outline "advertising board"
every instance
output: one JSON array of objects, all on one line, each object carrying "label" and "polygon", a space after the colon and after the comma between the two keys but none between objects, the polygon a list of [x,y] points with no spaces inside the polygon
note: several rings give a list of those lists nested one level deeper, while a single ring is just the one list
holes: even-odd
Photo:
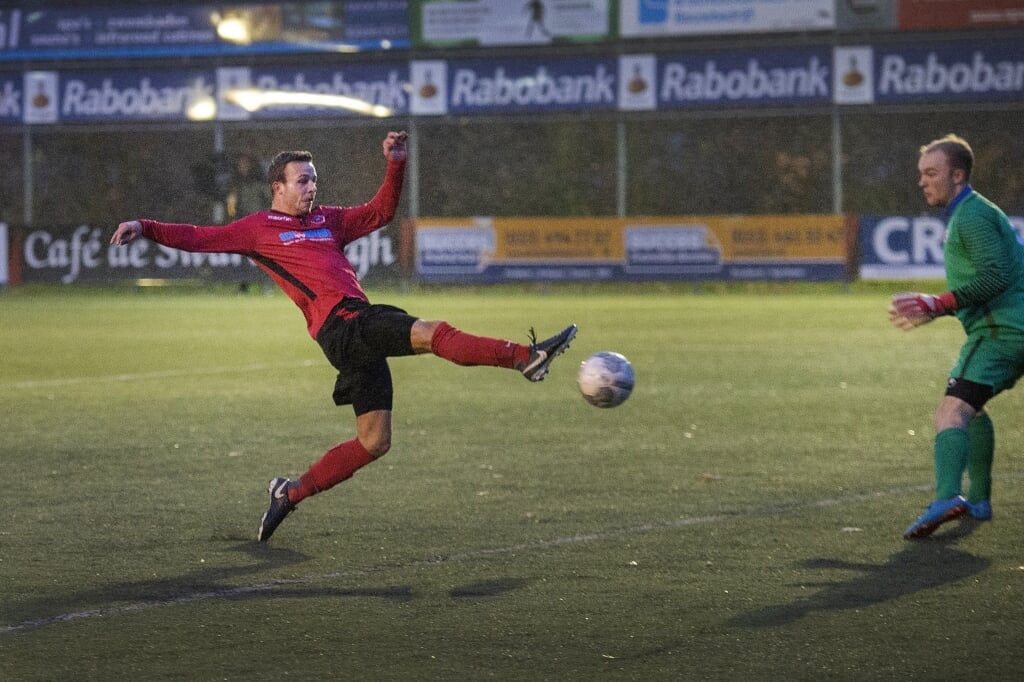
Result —
[{"label": "advertising board", "polygon": [[677,216],[632,218],[503,218],[419,219],[416,223],[416,272],[419,279],[428,282],[476,282],[605,280],[615,281],[724,279],[729,280],[841,280],[846,276],[848,220],[843,216],[830,215],[754,216]]},{"label": "advertising board", "polygon": [[408,47],[408,0],[364,0],[344,2],[337,0],[325,2],[241,3],[212,3],[205,5],[145,4],[114,7],[39,8],[26,1],[21,8],[0,10],[0,60],[57,59],[188,56],[376,50]]},{"label": "advertising board", "polygon": [[[941,279],[945,277],[943,250],[946,228],[945,219],[939,215],[861,215],[859,219],[859,276],[864,279]],[[1010,216],[1011,222],[1024,241],[1024,216]]]},{"label": "advertising board", "polygon": [[[149,280],[205,279],[215,281],[253,281],[259,269],[247,258],[237,254],[185,252],[142,239],[125,246],[108,245],[111,229],[87,224],[75,226],[48,226],[29,230],[18,236],[19,251],[13,254],[23,283],[50,283],[65,284]],[[389,225],[368,236],[355,241],[346,247],[346,254],[360,278],[368,281],[398,279],[400,275],[396,239],[392,234],[397,228]]]}]

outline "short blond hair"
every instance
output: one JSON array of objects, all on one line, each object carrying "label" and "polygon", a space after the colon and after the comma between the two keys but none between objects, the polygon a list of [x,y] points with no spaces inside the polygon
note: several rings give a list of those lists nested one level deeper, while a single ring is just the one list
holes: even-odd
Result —
[{"label": "short blond hair", "polygon": [[945,154],[952,170],[959,169],[965,173],[964,182],[969,181],[973,165],[974,157],[972,148],[966,140],[952,133],[951,133],[932,141],[920,148],[921,155],[934,151],[939,151]]}]

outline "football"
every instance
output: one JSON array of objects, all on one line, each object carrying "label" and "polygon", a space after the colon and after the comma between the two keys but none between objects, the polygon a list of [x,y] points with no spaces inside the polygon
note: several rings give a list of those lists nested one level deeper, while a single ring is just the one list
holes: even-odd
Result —
[{"label": "football", "polygon": [[635,380],[633,368],[628,359],[619,353],[608,351],[603,351],[591,355],[582,362],[577,375],[578,387],[585,400],[592,405],[601,408],[611,408],[622,404],[630,395],[633,389]]}]

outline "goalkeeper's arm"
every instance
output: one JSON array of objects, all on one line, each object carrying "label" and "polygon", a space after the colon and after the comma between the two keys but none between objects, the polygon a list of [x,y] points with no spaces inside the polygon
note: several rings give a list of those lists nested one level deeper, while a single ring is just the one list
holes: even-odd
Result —
[{"label": "goalkeeper's arm", "polygon": [[910,292],[905,292],[894,294],[889,307],[889,317],[892,324],[904,330],[909,330],[932,321],[939,316],[951,314],[958,308],[958,301],[953,293],[948,291],[938,295]]}]

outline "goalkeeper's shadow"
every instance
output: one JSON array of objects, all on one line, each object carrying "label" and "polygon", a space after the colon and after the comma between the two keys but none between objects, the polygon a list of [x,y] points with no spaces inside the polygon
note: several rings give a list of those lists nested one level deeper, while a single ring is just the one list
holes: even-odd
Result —
[{"label": "goalkeeper's shadow", "polygon": [[980,523],[968,517],[954,527],[921,540],[907,541],[906,545],[882,564],[861,563],[829,558],[813,558],[798,562],[801,568],[855,572],[851,578],[799,584],[804,588],[820,588],[817,592],[788,604],[770,605],[730,618],[729,624],[744,627],[767,627],[783,625],[796,621],[812,613],[864,608],[898,599],[919,592],[954,583],[982,572],[991,564],[990,560],[956,548],[957,541],[973,532]]}]

